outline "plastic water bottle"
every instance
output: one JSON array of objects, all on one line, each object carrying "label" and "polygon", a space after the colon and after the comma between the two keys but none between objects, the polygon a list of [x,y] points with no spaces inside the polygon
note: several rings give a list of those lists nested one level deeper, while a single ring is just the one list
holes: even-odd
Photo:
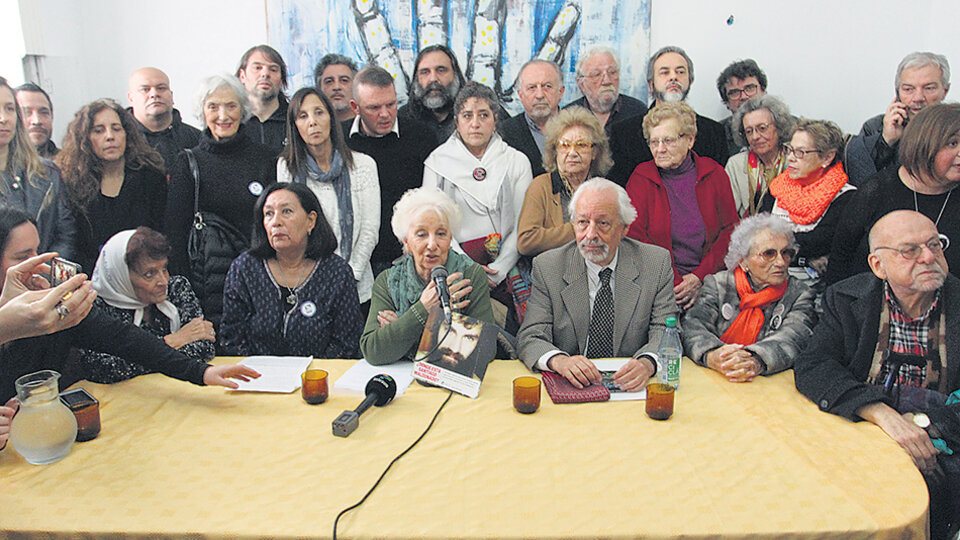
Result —
[{"label": "plastic water bottle", "polygon": [[669,384],[675,388],[679,388],[679,383],[681,364],[681,360],[683,352],[677,324],[677,318],[673,316],[666,317],[666,330],[661,339],[657,353],[658,355],[658,364],[657,381],[662,383]]}]

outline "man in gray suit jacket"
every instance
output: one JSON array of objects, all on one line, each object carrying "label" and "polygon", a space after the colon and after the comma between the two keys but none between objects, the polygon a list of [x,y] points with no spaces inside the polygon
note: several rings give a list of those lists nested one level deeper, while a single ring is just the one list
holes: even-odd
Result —
[{"label": "man in gray suit jacket", "polygon": [[532,289],[523,325],[518,335],[520,357],[530,369],[558,372],[577,388],[601,382],[601,373],[586,356],[593,312],[602,285],[601,272],[608,268],[613,271],[610,279],[613,301],[612,351],[614,356],[632,358],[615,374],[614,381],[622,388],[629,391],[640,390],[656,371],[656,352],[665,328],[665,317],[678,314],[673,289],[673,275],[669,253],[662,248],[625,238],[628,227],[637,216],[623,187],[605,179],[595,177],[581,185],[570,202],[571,217],[577,241],[541,254],[534,260]]}]

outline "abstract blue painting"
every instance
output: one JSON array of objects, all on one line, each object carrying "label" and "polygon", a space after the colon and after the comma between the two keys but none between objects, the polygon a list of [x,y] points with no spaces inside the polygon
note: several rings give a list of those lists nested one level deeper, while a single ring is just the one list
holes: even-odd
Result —
[{"label": "abstract blue painting", "polygon": [[360,65],[373,62],[393,73],[400,100],[405,102],[417,50],[428,45],[447,44],[454,52],[467,77],[494,88],[512,113],[522,110],[515,94],[516,77],[523,63],[534,57],[556,61],[563,67],[566,89],[563,104],[580,97],[575,80],[575,66],[580,54],[595,45],[608,45],[617,50],[621,58],[621,92],[646,101],[645,73],[650,41],[650,0],[336,0],[278,0],[267,3],[269,42],[280,51],[288,65],[292,89],[313,84],[313,68],[323,55],[334,52],[356,59]]}]

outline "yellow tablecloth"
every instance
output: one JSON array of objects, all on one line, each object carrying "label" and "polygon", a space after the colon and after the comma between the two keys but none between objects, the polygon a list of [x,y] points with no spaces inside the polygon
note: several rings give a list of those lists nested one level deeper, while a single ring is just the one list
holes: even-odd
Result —
[{"label": "yellow tablecloth", "polygon": [[[925,531],[927,498],[923,480],[902,449],[876,427],[824,414],[795,391],[792,371],[746,384],[730,384],[714,373],[685,361],[674,418],[662,423],[646,418],[642,401],[553,406],[544,390],[540,412],[522,416],[512,409],[511,380],[527,371],[519,362],[498,361],[491,365],[477,401],[455,395],[424,440],[398,463],[364,505],[341,519],[339,533],[344,538],[574,538],[825,537],[922,538]],[[75,445],[68,458],[48,466],[31,466],[10,448],[0,454],[0,538],[36,534],[46,537],[100,537],[158,535],[173,537],[250,538],[330,537],[335,514],[361,498],[391,459],[419,436],[447,393],[413,384],[407,393],[384,408],[373,408],[360,418],[360,427],[347,439],[332,437],[331,422],[342,410],[355,408],[359,398],[333,393],[325,405],[309,406],[297,394],[247,394],[195,386],[152,374],[115,385],[80,384],[100,400],[103,431],[96,440]],[[318,361],[335,379],[352,365],[350,361]]]}]

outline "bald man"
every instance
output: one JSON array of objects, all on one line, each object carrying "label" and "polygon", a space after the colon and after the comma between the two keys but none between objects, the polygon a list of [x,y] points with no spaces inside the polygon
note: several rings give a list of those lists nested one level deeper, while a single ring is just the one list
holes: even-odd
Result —
[{"label": "bald man", "polygon": [[940,237],[932,220],[913,210],[898,210],[881,217],[870,231],[868,261],[871,271],[840,281],[827,289],[823,302],[824,312],[811,340],[794,365],[796,388],[825,411],[856,421],[866,420],[877,425],[904,449],[927,480],[931,498],[931,530],[933,538],[952,538],[960,524],[960,499],[957,470],[938,462],[938,453],[927,430],[936,429],[925,414],[912,414],[907,396],[927,390],[942,404],[948,395],[960,388],[960,280],[949,273]]},{"label": "bald man", "polygon": [[128,99],[131,105],[129,109],[139,124],[141,131],[150,145],[158,151],[164,159],[167,170],[172,167],[178,153],[183,149],[196,147],[199,142],[200,131],[192,126],[183,123],[179,112],[173,106],[173,95],[168,76],[161,70],[151,67],[137,69],[129,79]]}]

